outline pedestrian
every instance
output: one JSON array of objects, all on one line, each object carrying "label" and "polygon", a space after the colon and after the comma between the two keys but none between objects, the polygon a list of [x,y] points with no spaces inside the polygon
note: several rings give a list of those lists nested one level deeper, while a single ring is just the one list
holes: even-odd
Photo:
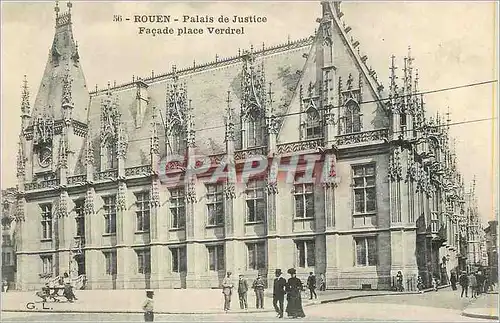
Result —
[{"label": "pedestrian", "polygon": [[436,275],[434,275],[432,279],[432,282],[433,290],[437,292],[438,290],[438,286],[439,284],[438,279]]},{"label": "pedestrian", "polygon": [[476,274],[477,287],[476,291],[476,295],[480,295],[483,291],[484,281],[484,276],[481,271],[478,271]]},{"label": "pedestrian", "polygon": [[450,281],[451,287],[453,291],[457,290],[457,285],[456,287],[457,282],[457,278],[455,273],[456,272],[452,271],[450,277]]},{"label": "pedestrian", "polygon": [[462,288],[461,293],[461,297],[464,297],[464,291],[466,299],[468,296],[468,292],[469,280],[467,275],[465,271],[462,271],[462,272],[459,278],[459,284],[460,284]]},{"label": "pedestrian", "polygon": [[424,286],[422,277],[419,275],[418,274],[417,281],[417,288],[418,292],[423,293],[424,291]]},{"label": "pedestrian", "polygon": [[278,317],[283,319],[284,305],[284,297],[286,293],[286,279],[282,277],[282,273],[281,269],[276,269],[275,274],[276,278],[274,279],[273,292],[273,305]]},{"label": "pedestrian", "polygon": [[302,307],[301,293],[303,290],[303,285],[301,280],[296,277],[296,269],[292,268],[288,270],[288,274],[291,276],[288,280],[287,285],[287,304],[286,311],[288,316],[292,318],[301,318],[306,317]]},{"label": "pedestrian", "polygon": [[401,271],[398,271],[398,272],[396,276],[397,287],[397,291],[402,292],[404,290],[403,283],[403,276]]},{"label": "pedestrian", "polygon": [[3,292],[7,292],[8,290],[8,283],[6,279],[4,279],[2,284],[2,288]]},{"label": "pedestrian", "polygon": [[241,273],[239,276],[238,288],[238,292],[240,307],[242,309],[248,309],[247,298],[248,285],[247,281]]},{"label": "pedestrian", "polygon": [[227,272],[226,276],[223,281],[222,284],[222,292],[224,296],[224,311],[227,313],[230,309],[233,285],[231,278],[231,272]]},{"label": "pedestrian", "polygon": [[326,289],[326,279],[324,274],[322,273],[321,272],[319,279],[319,291],[325,291]]},{"label": "pedestrian", "polygon": [[469,283],[470,289],[471,287],[471,298],[476,298],[477,296],[477,280],[475,274],[472,272],[471,272],[468,277]]},{"label": "pedestrian", "polygon": [[310,292],[310,299],[312,300],[314,294],[314,298],[317,299],[317,295],[315,290],[316,288],[316,278],[313,272],[310,272],[310,274],[307,281],[307,286]]},{"label": "pedestrian", "polygon": [[73,303],[72,302],[77,299],[73,291],[73,287],[70,279],[68,273],[65,272],[63,276],[63,279],[64,287],[63,295],[68,301],[69,302]]},{"label": "pedestrian", "polygon": [[146,322],[150,322],[154,321],[154,303],[153,299],[154,293],[152,290],[147,290],[146,293],[146,299],[143,304],[142,308],[144,312],[144,319]]},{"label": "pedestrian", "polygon": [[261,274],[258,274],[257,278],[255,280],[252,285],[253,290],[254,289],[256,297],[256,308],[259,309],[263,309],[264,303],[264,294],[265,284],[263,280],[262,279]]}]

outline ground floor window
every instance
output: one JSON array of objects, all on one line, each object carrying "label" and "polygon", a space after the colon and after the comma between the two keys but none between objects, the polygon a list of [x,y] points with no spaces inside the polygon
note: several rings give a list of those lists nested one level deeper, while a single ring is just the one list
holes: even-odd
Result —
[{"label": "ground floor window", "polygon": [[53,256],[51,255],[43,255],[45,256],[41,256],[42,266],[42,274],[45,275],[50,275],[52,274],[53,260]]},{"label": "ground floor window", "polygon": [[117,272],[117,255],[115,251],[110,251],[108,252],[104,252],[105,260],[105,266],[106,274],[109,275],[115,275]]},{"label": "ground floor window", "polygon": [[375,236],[371,237],[355,237],[356,253],[356,266],[373,266],[377,265],[377,241]]},{"label": "ground floor window", "polygon": [[172,262],[172,272],[186,272],[187,270],[186,257],[186,248],[184,247],[177,247],[175,248],[171,248]]},{"label": "ground floor window", "polygon": [[207,246],[208,253],[209,259],[209,270],[211,271],[215,271],[224,270],[225,268],[224,247],[223,245],[216,245],[214,246]]},{"label": "ground floor window", "polygon": [[296,258],[297,266],[302,268],[311,267],[315,266],[315,240],[299,240],[295,241],[296,247]]},{"label": "ground floor window", "polygon": [[151,263],[150,250],[148,249],[142,249],[140,250],[136,250],[138,263],[137,272],[143,274],[149,274],[151,271]]},{"label": "ground floor window", "polygon": [[257,242],[255,243],[248,243],[247,245],[248,257],[248,269],[254,269],[252,270],[262,269],[266,267],[266,246],[265,242]]}]

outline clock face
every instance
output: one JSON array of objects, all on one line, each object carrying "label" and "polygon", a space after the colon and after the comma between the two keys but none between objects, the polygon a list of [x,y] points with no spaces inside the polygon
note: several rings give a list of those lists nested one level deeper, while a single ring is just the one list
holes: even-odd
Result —
[{"label": "clock face", "polygon": [[52,158],[52,153],[50,149],[51,148],[44,147],[40,149],[39,154],[39,162],[40,166],[44,168],[49,166],[51,162]]}]

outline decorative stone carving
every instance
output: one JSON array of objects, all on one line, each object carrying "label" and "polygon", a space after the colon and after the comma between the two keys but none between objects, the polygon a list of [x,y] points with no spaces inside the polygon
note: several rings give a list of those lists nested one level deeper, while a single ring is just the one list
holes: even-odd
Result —
[{"label": "decorative stone carving", "polygon": [[60,142],[59,159],[59,167],[65,169],[68,167],[68,163],[67,165],[68,160],[67,143],[65,139],[63,138],[62,137]]},{"label": "decorative stone carving", "polygon": [[[74,104],[72,98],[72,83],[73,81],[71,77],[70,72],[69,66],[67,66],[65,72],[64,79],[63,77],[62,99],[61,103],[62,105],[63,111],[66,109],[70,109],[74,108]],[[70,113],[72,112],[68,111],[62,113],[66,114],[64,116],[65,119],[70,119],[71,117]]]},{"label": "decorative stone carving", "polygon": [[196,197],[195,184],[194,179],[190,179],[187,185],[186,190],[186,202],[189,203],[195,203],[196,201]]},{"label": "decorative stone carving", "polygon": [[186,133],[186,146],[189,148],[194,148],[195,146],[195,138],[194,121],[194,117],[192,112],[191,103],[191,99],[189,102],[189,110],[187,114]]},{"label": "decorative stone carving", "polygon": [[157,126],[156,119],[157,115],[156,114],[157,110],[155,106],[153,109],[152,124],[152,132],[150,146],[150,153],[155,155],[159,155],[160,154],[159,147],[159,139]]},{"label": "decorative stone carving", "polygon": [[268,133],[271,134],[277,134],[279,130],[279,120],[277,116],[273,114],[268,119],[267,128],[268,126]]},{"label": "decorative stone carving", "polygon": [[111,144],[116,143],[118,135],[118,130],[120,123],[121,114],[119,110],[117,98],[113,96],[109,88],[109,82],[108,84],[108,91],[106,96],[101,102],[101,134],[100,132],[101,146],[104,146],[108,144],[107,140],[111,140]]},{"label": "decorative stone carving", "polygon": [[44,113],[36,118],[33,126],[34,132],[34,136],[33,140],[35,146],[52,145],[52,139],[54,135],[54,119],[50,116],[44,112]]},{"label": "decorative stone carving", "polygon": [[17,177],[20,178],[24,178],[25,174],[25,159],[23,147],[21,139],[18,143],[17,165]]},{"label": "decorative stone carving", "polygon": [[377,130],[367,131],[363,132],[343,135],[337,136],[338,144],[339,145],[355,144],[359,143],[376,141],[383,140],[388,140],[388,133],[387,129],[379,129]]},{"label": "decorative stone carving", "polygon": [[269,195],[278,194],[278,191],[277,182],[273,181],[274,182],[269,182],[266,184],[266,188]]},{"label": "decorative stone carving", "polygon": [[187,123],[187,112],[189,108],[188,105],[187,93],[186,84],[180,84],[176,71],[174,66],[173,71],[174,75],[172,84],[169,85],[167,90],[166,105],[166,136],[171,135],[174,129],[181,129],[185,130]]},{"label": "decorative stone carving", "polygon": [[84,211],[86,215],[94,214],[94,193],[92,188],[90,186],[87,190],[84,205]]},{"label": "decorative stone carving", "polygon": [[28,116],[28,118],[31,114],[31,109],[29,99],[29,92],[27,79],[25,74],[24,76],[21,103],[21,111],[23,116]]},{"label": "decorative stone carving", "polygon": [[56,213],[59,218],[65,217],[68,215],[67,204],[67,194],[64,190],[63,192],[61,192],[59,200],[57,212]]},{"label": "decorative stone carving", "polygon": [[253,52],[253,46],[250,52],[246,51],[243,57],[244,62],[241,87],[242,91],[241,108],[241,116],[244,122],[250,119],[261,118],[265,116],[266,106],[266,101],[265,78],[263,60],[260,68],[256,66],[255,60],[255,56]]},{"label": "decorative stone carving", "polygon": [[25,209],[24,200],[23,202],[22,198],[18,198],[17,201],[16,209],[15,214],[15,220],[18,222],[24,222],[25,220]]},{"label": "decorative stone carving", "polygon": [[160,206],[160,202],[159,185],[157,180],[155,178],[152,182],[150,193],[151,197],[150,204],[152,208],[159,208]]},{"label": "decorative stone carving", "polygon": [[90,126],[89,128],[86,137],[86,148],[85,161],[86,165],[93,165],[94,161],[94,153],[91,134]]},{"label": "decorative stone carving", "polygon": [[128,138],[127,133],[125,129],[125,126],[122,122],[119,127],[118,133],[117,144],[117,157],[120,158],[125,158],[127,153],[128,147]]},{"label": "decorative stone carving", "polygon": [[235,187],[233,183],[227,183],[224,188],[224,192],[226,199],[234,199],[236,198]]},{"label": "decorative stone carving", "polygon": [[123,182],[119,182],[118,187],[117,199],[117,203],[116,207],[118,211],[122,211],[126,210],[126,184]]}]

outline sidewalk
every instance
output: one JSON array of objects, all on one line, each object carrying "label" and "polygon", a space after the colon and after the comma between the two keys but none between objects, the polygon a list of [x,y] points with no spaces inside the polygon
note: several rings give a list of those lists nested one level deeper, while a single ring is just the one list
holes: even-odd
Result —
[{"label": "sidewalk", "polygon": [[461,314],[468,317],[485,319],[498,320],[498,300],[499,302],[498,292],[494,292],[496,293],[481,294],[478,299],[472,302]]},{"label": "sidewalk", "polygon": [[[34,292],[12,292],[2,293],[2,312],[54,312],[77,313],[142,313],[141,306],[145,299],[144,290],[81,290],[76,292],[78,300],[73,303],[62,302],[60,303],[48,302],[44,304],[36,297]],[[164,290],[155,290],[154,300],[155,304],[155,313],[162,314],[216,314],[223,313],[223,296],[220,289],[166,289]],[[318,292],[318,299],[310,301],[307,294],[303,294],[303,306],[307,306],[346,300],[354,298],[390,295],[397,295],[412,294],[416,292],[370,291],[354,290],[328,290],[324,292]],[[246,312],[274,312],[272,305],[272,291],[266,290],[264,301],[264,309],[255,309],[255,295],[252,291],[247,294],[249,310],[240,310],[238,296],[233,294],[231,306],[231,313]]]}]

